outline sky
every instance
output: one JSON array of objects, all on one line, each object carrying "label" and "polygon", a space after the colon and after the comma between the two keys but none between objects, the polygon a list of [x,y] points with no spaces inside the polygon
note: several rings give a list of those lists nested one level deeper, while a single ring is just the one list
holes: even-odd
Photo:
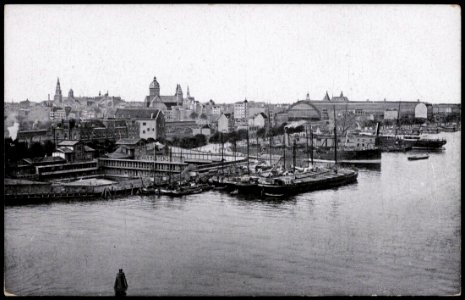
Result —
[{"label": "sky", "polygon": [[58,76],[64,97],[72,87],[75,96],[95,96],[108,90],[110,96],[120,96],[127,101],[143,101],[154,75],[161,86],[161,95],[174,95],[178,83],[185,94],[188,85],[191,95],[203,103],[211,99],[218,103],[232,103],[246,99],[274,103],[291,103],[304,98],[308,92],[312,100],[322,100],[326,92],[335,96],[342,92],[351,100],[424,101],[432,103],[461,103],[461,30],[460,7],[451,5],[217,5],[4,5],[4,101],[42,101],[54,95]]}]

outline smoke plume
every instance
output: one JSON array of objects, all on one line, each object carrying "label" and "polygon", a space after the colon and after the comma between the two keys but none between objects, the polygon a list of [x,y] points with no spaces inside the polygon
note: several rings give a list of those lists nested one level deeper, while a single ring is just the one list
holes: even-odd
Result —
[{"label": "smoke plume", "polygon": [[7,117],[4,122],[5,127],[7,127],[9,134],[9,136],[13,141],[16,140],[18,129],[19,131],[19,123],[17,117],[17,112],[7,113]]}]

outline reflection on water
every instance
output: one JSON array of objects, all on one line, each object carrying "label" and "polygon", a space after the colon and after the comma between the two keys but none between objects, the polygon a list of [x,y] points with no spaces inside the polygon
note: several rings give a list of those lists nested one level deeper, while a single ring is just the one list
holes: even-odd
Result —
[{"label": "reflection on water", "polygon": [[358,182],[343,187],[301,194],[284,199],[257,199],[252,196],[231,195],[220,190],[182,197],[154,196],[131,196],[109,200],[67,201],[46,204],[5,207],[5,287],[16,295],[113,295],[113,285],[117,269],[124,268],[129,284],[128,295],[373,295],[450,295],[460,292],[460,245],[461,241],[460,188],[460,132],[442,134],[448,141],[443,152],[431,153],[428,160],[408,161],[406,153],[382,153],[382,170],[360,168]]}]

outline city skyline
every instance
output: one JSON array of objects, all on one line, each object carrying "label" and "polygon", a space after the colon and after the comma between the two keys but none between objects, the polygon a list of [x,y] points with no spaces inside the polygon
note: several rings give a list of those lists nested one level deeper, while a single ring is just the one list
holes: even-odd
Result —
[{"label": "city skyline", "polygon": [[127,101],[143,101],[151,81],[156,75],[163,95],[174,95],[177,83],[181,85],[184,93],[189,85],[190,94],[203,103],[211,99],[218,103],[232,103],[245,99],[275,103],[290,103],[304,99],[308,92],[311,100],[321,100],[327,92],[336,96],[342,91],[350,100],[395,101],[422,101],[432,103],[461,103],[460,62],[460,6],[422,5],[130,5],[6,5],[5,10],[5,79],[4,102],[17,102],[27,99],[38,102],[53,97],[57,78],[59,76],[64,97],[72,87],[75,96],[94,96],[108,91],[111,96],[120,96]]}]

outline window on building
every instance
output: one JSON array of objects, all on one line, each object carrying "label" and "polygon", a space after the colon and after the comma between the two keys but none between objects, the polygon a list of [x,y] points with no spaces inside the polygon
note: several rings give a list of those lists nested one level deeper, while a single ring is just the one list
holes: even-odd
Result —
[{"label": "window on building", "polygon": [[143,132],[144,135],[146,133],[144,129]]},{"label": "window on building", "polygon": [[144,127],[146,124],[146,122],[141,123],[143,124]]}]

